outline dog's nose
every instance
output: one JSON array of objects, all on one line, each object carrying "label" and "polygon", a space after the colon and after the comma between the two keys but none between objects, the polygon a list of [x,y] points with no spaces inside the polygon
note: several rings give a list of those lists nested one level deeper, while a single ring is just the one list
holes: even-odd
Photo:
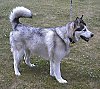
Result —
[{"label": "dog's nose", "polygon": [[92,33],[91,36],[92,37],[95,35]]}]

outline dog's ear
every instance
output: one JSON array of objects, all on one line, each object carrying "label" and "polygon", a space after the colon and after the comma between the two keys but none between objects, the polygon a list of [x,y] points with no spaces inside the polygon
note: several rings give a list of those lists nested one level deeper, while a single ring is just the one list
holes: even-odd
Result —
[{"label": "dog's ear", "polygon": [[80,18],[78,16],[75,21],[76,21]]},{"label": "dog's ear", "polygon": [[80,18],[78,16],[74,22],[74,28],[80,24]]},{"label": "dog's ear", "polygon": [[86,24],[83,20],[83,14],[80,19],[80,22],[86,26]]},{"label": "dog's ear", "polygon": [[80,19],[84,18],[83,17],[83,15],[82,15]]}]

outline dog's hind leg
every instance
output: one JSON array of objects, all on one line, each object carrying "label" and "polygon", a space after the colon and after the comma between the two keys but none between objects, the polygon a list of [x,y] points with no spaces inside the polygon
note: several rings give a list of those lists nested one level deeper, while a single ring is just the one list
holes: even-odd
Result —
[{"label": "dog's hind leg", "polygon": [[25,54],[24,60],[25,58],[25,63],[30,67],[34,67],[36,65],[32,64],[31,65],[30,58],[30,51],[29,50],[25,50],[24,54]]},{"label": "dog's hind leg", "polygon": [[22,49],[23,50],[18,51],[20,50],[13,50],[13,54],[14,62],[14,67],[15,75],[19,75],[17,76],[21,75],[18,68],[19,66],[19,64],[24,54],[24,50]]}]

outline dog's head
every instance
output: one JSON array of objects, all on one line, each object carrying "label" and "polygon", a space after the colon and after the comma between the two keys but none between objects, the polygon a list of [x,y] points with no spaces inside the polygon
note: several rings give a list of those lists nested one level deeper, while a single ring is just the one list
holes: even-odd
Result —
[{"label": "dog's head", "polygon": [[95,35],[90,31],[89,31],[87,27],[85,22],[84,22],[82,18],[83,18],[83,14],[81,18],[77,17],[75,21],[74,22],[74,29],[75,29],[73,34],[74,42],[78,41],[80,38],[81,38],[86,41],[88,42],[90,38],[91,38]]}]

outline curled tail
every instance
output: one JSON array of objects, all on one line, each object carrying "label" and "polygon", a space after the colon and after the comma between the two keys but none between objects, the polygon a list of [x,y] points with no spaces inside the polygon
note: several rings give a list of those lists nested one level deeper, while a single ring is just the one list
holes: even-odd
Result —
[{"label": "curled tail", "polygon": [[19,22],[19,18],[22,17],[28,18],[32,18],[32,14],[30,10],[24,7],[17,7],[13,9],[9,17],[10,21],[13,26],[18,24]]}]

